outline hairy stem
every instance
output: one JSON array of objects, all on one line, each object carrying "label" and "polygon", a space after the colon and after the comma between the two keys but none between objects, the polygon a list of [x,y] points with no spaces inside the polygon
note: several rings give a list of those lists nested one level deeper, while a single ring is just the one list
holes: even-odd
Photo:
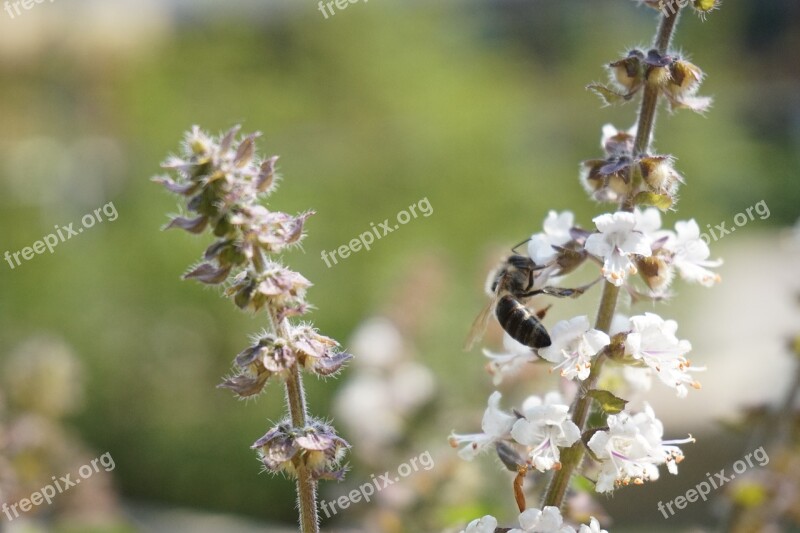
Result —
[{"label": "hairy stem", "polygon": [[[297,490],[301,529],[301,533],[319,533],[316,491],[316,482],[306,467],[302,465],[297,467]],[[286,380],[286,396],[293,427],[302,427],[306,425],[307,414],[302,379],[299,369],[295,364],[292,368],[290,377]]]},{"label": "hairy stem", "polygon": [[[646,153],[649,149],[655,122],[659,88],[646,82],[640,110],[636,137],[634,143],[634,157]],[[662,17],[653,45],[661,55],[666,55],[681,11],[681,2],[674,1],[673,6],[664,8],[666,14]]]},{"label": "hairy stem", "polygon": [[[298,499],[299,520],[301,533],[319,533],[319,519],[317,501],[317,482],[306,467],[302,464],[296,467],[297,482],[296,487]],[[307,411],[305,393],[300,370],[296,364],[291,367],[290,375],[285,381],[286,401],[293,427],[302,428],[307,425]],[[285,319],[280,320],[274,310],[270,308],[269,317],[274,333],[281,338],[289,339],[289,332]]]},{"label": "hairy stem", "polygon": [[[543,506],[562,506],[572,476],[581,463],[585,453],[582,441],[578,441],[572,448],[573,453],[565,454],[561,467],[554,475],[545,494]],[[654,126],[659,94],[658,88],[650,84],[646,84],[638,119],[637,132],[634,144],[634,157],[646,153],[649,149]],[[605,359],[605,355],[599,354],[593,363],[589,377],[584,382],[575,399],[572,410],[572,420],[583,433],[593,401],[587,394],[596,387]],[[615,311],[620,289],[606,280],[595,323],[595,329],[608,333]],[[674,0],[673,9],[666,9],[661,19],[653,46],[662,54],[666,54],[679,17],[681,4]],[[629,211],[634,210],[630,198],[624,198],[620,204],[621,209]]]}]

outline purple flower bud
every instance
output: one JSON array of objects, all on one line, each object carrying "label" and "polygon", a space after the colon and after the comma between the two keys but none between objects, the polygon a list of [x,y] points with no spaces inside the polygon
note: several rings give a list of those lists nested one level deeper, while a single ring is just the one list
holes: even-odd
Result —
[{"label": "purple flower bud", "polygon": [[192,219],[188,219],[184,217],[175,217],[166,225],[164,229],[179,228],[191,233],[198,234],[204,230],[208,222],[208,218],[202,215]]},{"label": "purple flower bud", "polygon": [[333,427],[318,420],[311,419],[304,428],[293,428],[287,419],[269,431],[251,446],[259,451],[260,457],[266,468],[274,473],[283,472],[290,475],[295,474],[297,466],[304,464],[316,479],[338,477],[344,472],[337,468],[349,446],[347,442],[337,436]]},{"label": "purple flower bud", "polygon": [[195,279],[206,284],[220,284],[226,280],[230,271],[230,267],[221,268],[217,268],[208,263],[201,263],[201,264],[183,276],[186,279]]}]

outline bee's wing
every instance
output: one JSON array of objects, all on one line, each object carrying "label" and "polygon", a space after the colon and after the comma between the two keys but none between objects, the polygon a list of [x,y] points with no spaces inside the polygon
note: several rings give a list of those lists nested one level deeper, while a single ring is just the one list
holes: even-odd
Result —
[{"label": "bee's wing", "polygon": [[487,327],[490,318],[497,304],[498,297],[495,295],[475,319],[469,333],[464,346],[465,351],[471,350],[474,345],[483,335]]}]

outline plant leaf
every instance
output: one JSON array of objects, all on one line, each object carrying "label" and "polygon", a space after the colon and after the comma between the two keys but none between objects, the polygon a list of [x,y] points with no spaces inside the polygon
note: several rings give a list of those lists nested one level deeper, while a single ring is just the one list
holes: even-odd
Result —
[{"label": "plant leaf", "polygon": [[628,401],[618,397],[609,391],[605,390],[591,390],[586,395],[598,402],[603,410],[604,411],[609,414],[617,414],[624,410],[625,406],[628,402]]}]

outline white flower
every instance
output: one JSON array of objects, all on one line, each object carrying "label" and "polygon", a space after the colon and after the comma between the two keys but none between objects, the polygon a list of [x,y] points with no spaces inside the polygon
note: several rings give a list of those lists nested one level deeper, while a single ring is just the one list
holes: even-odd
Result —
[{"label": "white flower", "polygon": [[551,331],[551,346],[539,350],[539,355],[550,362],[559,363],[553,368],[561,370],[561,376],[569,379],[577,378],[583,381],[589,376],[592,358],[604,347],[609,344],[611,338],[605,333],[591,328],[588,318],[584,315],[575,318],[558,322]]},{"label": "white flower", "polygon": [[599,522],[596,518],[590,516],[590,525],[581,525],[579,529],[578,533],[608,533],[607,530],[601,529]]},{"label": "white flower", "polygon": [[656,208],[652,207],[644,210],[636,209],[634,212],[635,222],[636,220],[635,229],[641,232],[646,236],[654,240],[654,239],[661,231],[662,220],[660,211]]},{"label": "white flower", "polygon": [[527,509],[519,515],[519,521],[521,529],[517,528],[511,529],[508,533],[575,533],[575,529],[567,525],[563,525],[563,519],[558,508],[554,506],[548,506],[541,510],[534,508]]},{"label": "white flower", "polygon": [[601,467],[596,486],[596,492],[609,492],[619,485],[641,484],[646,481],[659,479],[658,465],[666,463],[670,473],[677,474],[677,463],[683,460],[682,450],[673,445],[693,441],[692,437],[681,441],[663,441],[663,425],[655,416],[650,405],[645,405],[645,411],[633,415],[626,411],[608,417],[608,431],[597,431],[588,442],[588,446],[601,462]]},{"label": "white flower", "polygon": [[463,448],[459,452],[459,456],[468,461],[473,459],[489,446],[499,439],[507,437],[518,418],[501,410],[499,406],[501,398],[501,393],[495,391],[490,395],[487,408],[484,414],[481,426],[484,433],[461,435],[453,433],[449,439],[451,446],[457,447],[463,444]]},{"label": "white flower", "polygon": [[652,386],[652,370],[648,368],[625,365],[622,370],[622,374],[625,381],[632,391],[637,392],[645,392],[650,390]]},{"label": "white flower", "polygon": [[574,226],[574,214],[569,211],[565,211],[559,214],[556,211],[550,210],[543,224],[544,233],[534,233],[528,243],[528,253],[531,259],[538,265],[542,265],[547,263],[554,259],[558,252],[552,246],[562,246],[572,240],[570,233],[571,228]]},{"label": "white flower", "polygon": [[504,333],[503,339],[504,353],[495,353],[485,349],[483,351],[484,355],[489,358],[488,369],[493,376],[493,382],[495,386],[500,385],[505,377],[516,374],[524,366],[537,360],[531,348],[522,344],[517,341],[507,333]]},{"label": "white flower", "polygon": [[529,458],[535,468],[543,472],[559,466],[560,456],[559,447],[569,447],[580,438],[580,429],[569,419],[569,406],[563,403],[562,399],[558,393],[553,392],[546,395],[544,401],[535,395],[530,397],[523,403],[521,414],[525,417],[516,420],[511,431],[511,435],[518,443],[530,447]]},{"label": "white flower", "polygon": [[710,250],[707,243],[700,238],[700,229],[695,219],[687,221],[678,221],[675,226],[677,236],[673,239],[669,239],[665,245],[668,250],[673,252],[673,263],[684,280],[700,283],[704,286],[711,286],[720,281],[720,276],[705,267],[718,267],[722,264],[721,260],[708,260]]},{"label": "white flower", "polygon": [[603,273],[607,280],[617,286],[621,286],[628,274],[635,274],[637,270],[632,260],[631,255],[651,256],[651,250],[649,241],[642,232],[635,229],[636,223],[635,214],[626,212],[617,212],[613,214],[601,215],[593,219],[599,232],[591,235],[587,238],[585,245],[586,251],[604,260]]},{"label": "white flower", "polygon": [[685,397],[688,392],[686,384],[699,389],[699,384],[690,376],[689,372],[704,370],[700,368],[692,368],[689,361],[683,356],[691,350],[691,343],[686,340],[679,340],[675,335],[678,325],[674,320],[665,320],[652,312],[644,315],[635,316],[630,318],[631,332],[627,336],[625,342],[625,353],[642,362],[656,372],[661,380],[668,386],[675,388],[679,397]]},{"label": "white flower", "polygon": [[619,333],[626,332],[630,330],[630,323],[628,317],[620,313],[615,313],[612,320],[609,330],[609,335],[613,336]]},{"label": "white flower", "polygon": [[476,519],[470,522],[465,529],[460,532],[462,533],[494,533],[498,523],[495,517],[487,515],[479,519]]},{"label": "white flower", "polygon": [[667,240],[675,238],[675,233],[668,229],[662,229],[662,220],[660,210],[654,207],[650,207],[643,210],[637,209],[634,210],[634,217],[636,222],[635,226],[635,230],[639,231],[649,239],[651,246],[660,240]]}]

